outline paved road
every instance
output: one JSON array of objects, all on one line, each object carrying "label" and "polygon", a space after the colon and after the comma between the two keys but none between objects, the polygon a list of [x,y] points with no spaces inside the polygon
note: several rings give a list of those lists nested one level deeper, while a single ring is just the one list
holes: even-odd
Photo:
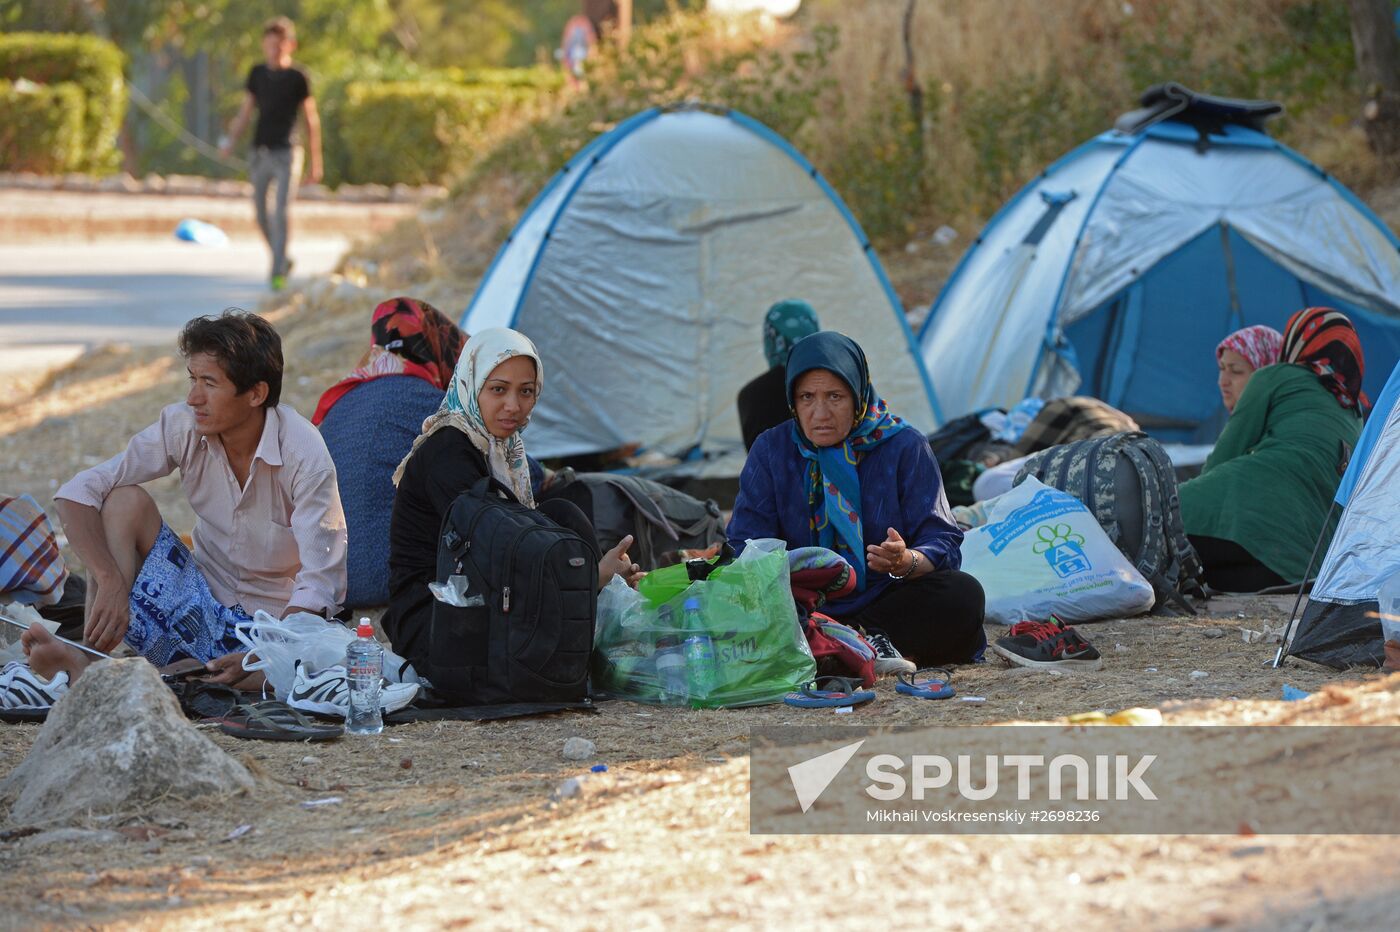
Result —
[{"label": "paved road", "polygon": [[[201,247],[174,240],[104,240],[92,243],[54,241],[29,244],[0,243],[0,373],[61,365],[86,349],[105,342],[144,344],[170,342],[187,319],[233,306],[252,310],[267,294],[267,251],[260,241],[237,241],[224,248]],[[331,271],[348,245],[345,239],[297,239],[293,243],[296,279]]]}]

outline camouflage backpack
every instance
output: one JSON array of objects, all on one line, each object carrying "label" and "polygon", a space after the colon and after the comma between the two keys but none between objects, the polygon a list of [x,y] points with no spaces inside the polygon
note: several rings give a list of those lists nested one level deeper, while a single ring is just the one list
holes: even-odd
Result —
[{"label": "camouflage backpack", "polygon": [[1116,545],[1154,587],[1159,611],[1171,604],[1192,614],[1196,613],[1182,594],[1189,592],[1203,596],[1203,565],[1183,530],[1175,471],[1160,443],[1141,432],[1124,432],[1053,447],[1029,457],[1016,476],[1015,485],[1029,476],[1080,499]]}]

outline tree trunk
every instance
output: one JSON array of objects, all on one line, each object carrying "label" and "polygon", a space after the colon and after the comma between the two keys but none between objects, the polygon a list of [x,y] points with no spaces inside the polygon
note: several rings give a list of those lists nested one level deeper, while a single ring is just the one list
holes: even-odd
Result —
[{"label": "tree trunk", "polygon": [[618,14],[616,40],[619,46],[626,48],[630,42],[633,17],[633,0],[617,0],[617,10]]},{"label": "tree trunk", "polygon": [[1363,122],[1370,146],[1377,156],[1393,167],[1400,167],[1400,43],[1397,39],[1393,5],[1389,0],[1348,0],[1351,17],[1351,27],[1358,72],[1365,96]]},{"label": "tree trunk", "polygon": [[913,144],[920,160],[922,162],[924,145],[924,103],[922,86],[917,75],[913,44],[913,21],[917,0],[908,0],[902,21],[902,34],[906,65],[902,74],[904,87],[909,99],[913,129]]}]

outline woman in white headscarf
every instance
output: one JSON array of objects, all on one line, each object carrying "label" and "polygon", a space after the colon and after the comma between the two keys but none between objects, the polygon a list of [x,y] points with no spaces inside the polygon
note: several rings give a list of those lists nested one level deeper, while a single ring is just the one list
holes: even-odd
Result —
[{"label": "woman in white headscarf", "polygon": [[[492,328],[474,334],[465,347],[440,408],[424,422],[421,433],[393,476],[397,488],[390,525],[389,558],[389,608],[382,622],[396,652],[409,659],[420,672],[430,671],[433,663],[427,655],[433,599],[427,585],[436,579],[438,539],[443,519],[455,499],[488,474],[508,488],[520,503],[535,508],[522,435],[544,384],[543,366],[533,343],[521,333],[505,328]],[[549,501],[540,509],[546,516],[592,541],[594,532],[584,513],[567,501]],[[618,573],[632,580],[639,572],[625,552],[632,542],[630,534],[599,561],[600,588]]]}]

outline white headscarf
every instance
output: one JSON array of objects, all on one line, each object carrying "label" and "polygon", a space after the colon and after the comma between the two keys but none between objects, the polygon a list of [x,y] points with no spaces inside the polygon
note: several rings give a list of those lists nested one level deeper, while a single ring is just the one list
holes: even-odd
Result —
[{"label": "white headscarf", "polygon": [[497,439],[488,429],[481,414],[478,399],[488,377],[500,364],[516,356],[528,356],[535,364],[536,398],[542,388],[543,368],[536,347],[524,334],[507,328],[489,328],[471,336],[457,363],[452,380],[439,409],[424,421],[421,431],[409,452],[394,473],[393,482],[397,487],[409,459],[421,444],[436,431],[449,427],[460,429],[486,458],[492,475],[509,488],[521,503],[535,507],[521,431],[528,425],[528,419],[506,439]]}]

